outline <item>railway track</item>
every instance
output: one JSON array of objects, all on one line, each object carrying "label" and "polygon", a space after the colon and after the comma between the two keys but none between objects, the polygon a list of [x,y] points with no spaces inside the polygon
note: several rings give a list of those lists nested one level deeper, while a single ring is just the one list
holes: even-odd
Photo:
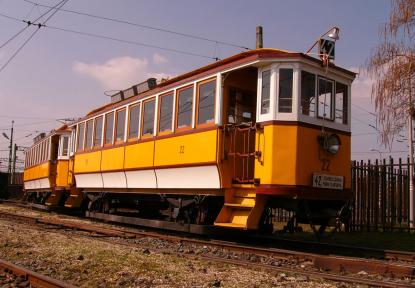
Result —
[{"label": "railway track", "polygon": [[[111,228],[95,225],[59,219],[37,217],[5,212],[0,212],[0,217],[34,224],[43,225],[88,232],[109,237],[115,237],[117,244],[143,246],[139,239],[151,238],[169,242],[173,248],[159,248],[149,245],[147,248],[165,253],[178,253],[190,257],[196,257],[218,262],[259,268],[282,273],[291,273],[328,280],[352,283],[358,283],[372,286],[387,287],[414,287],[415,265],[413,261],[404,264],[391,261],[387,261],[350,257],[327,255],[321,255],[313,253],[307,253],[282,249],[258,247],[216,240],[204,240],[146,231],[127,230],[119,228]],[[395,252],[394,257],[404,259],[414,259],[408,254]],[[104,239],[104,241],[115,241],[110,239]]]},{"label": "railway track", "polygon": [[46,288],[75,288],[75,286],[69,284],[49,277],[16,265],[6,261],[0,259],[0,283],[1,287],[23,287]]}]

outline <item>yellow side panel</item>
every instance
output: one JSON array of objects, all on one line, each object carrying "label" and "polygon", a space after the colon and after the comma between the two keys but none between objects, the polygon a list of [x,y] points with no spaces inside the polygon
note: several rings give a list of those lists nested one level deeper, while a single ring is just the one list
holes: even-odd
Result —
[{"label": "yellow side panel", "polygon": [[102,171],[116,170],[120,170],[124,168],[124,147],[120,147],[111,149],[104,150],[102,151],[101,170]]},{"label": "yellow side panel", "polygon": [[[317,137],[321,134],[321,130],[317,128],[313,128],[289,125],[270,125],[264,127],[263,132],[257,132],[256,141],[256,150],[261,152],[261,161],[255,160],[255,178],[260,178],[261,184],[300,185],[311,186],[312,174],[316,172],[318,173],[339,176],[343,176],[345,180],[345,184],[344,188],[350,188],[351,175],[350,164],[350,155],[351,149],[350,136],[344,135],[339,135],[341,142],[340,151],[335,155],[329,155],[323,151],[318,142]],[[328,162],[329,164],[328,171],[326,168]]]},{"label": "yellow side panel", "polygon": [[57,163],[57,169],[56,182],[56,186],[61,187],[66,187],[68,184],[68,175],[69,161],[67,160],[58,160]]},{"label": "yellow side panel", "polygon": [[161,166],[183,164],[187,164],[209,162],[216,162],[217,130],[213,130],[204,132],[157,140],[155,146],[155,166]]},{"label": "yellow side panel", "polygon": [[124,168],[127,169],[138,168],[153,167],[154,142],[153,141],[146,142],[137,144],[129,145],[125,147],[125,159]]},{"label": "yellow side panel", "polygon": [[100,171],[101,163],[101,151],[98,151],[94,152],[86,153],[75,155],[75,160],[74,169],[75,173],[92,172],[98,172]]},{"label": "yellow side panel", "polygon": [[45,162],[45,163],[25,169],[24,174],[24,181],[28,181],[36,179],[45,178],[49,177],[50,173],[50,166],[51,168],[50,162]]},{"label": "yellow side panel", "polygon": [[255,178],[261,178],[261,184],[269,184],[296,185],[296,177],[297,139],[297,126],[268,125],[270,126],[265,126],[263,132],[256,132],[258,133],[256,137],[257,147],[261,153],[261,157],[262,165],[260,161],[255,161]]},{"label": "yellow side panel", "polygon": [[74,164],[74,160],[72,157],[69,161],[68,168],[68,175],[67,179],[68,185],[72,185],[73,183],[73,178]]},{"label": "yellow side panel", "polygon": [[343,176],[345,185],[343,187],[347,189],[351,187],[351,145],[350,136],[337,134],[340,138],[341,145],[339,152],[335,155],[331,155],[323,151],[322,150],[316,138],[321,134],[321,130],[304,127],[299,127],[298,139],[299,143],[298,150],[298,157],[297,180],[299,185],[311,185],[312,173],[316,172],[324,174],[339,176]]}]

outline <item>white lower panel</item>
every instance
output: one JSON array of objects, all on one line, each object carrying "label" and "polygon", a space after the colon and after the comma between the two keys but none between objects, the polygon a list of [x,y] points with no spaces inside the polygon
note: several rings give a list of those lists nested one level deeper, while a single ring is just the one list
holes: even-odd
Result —
[{"label": "white lower panel", "polygon": [[33,190],[34,188],[34,181],[32,180],[33,181],[28,181],[24,182],[24,189],[27,190]]},{"label": "white lower panel", "polygon": [[48,178],[45,178],[37,180],[39,181],[39,185],[40,189],[44,189],[51,188],[50,182]]},{"label": "white lower panel", "polygon": [[102,176],[104,188],[127,188],[126,176],[125,176],[124,172],[110,172],[106,173],[102,173]]},{"label": "white lower panel", "polygon": [[38,180],[34,180],[34,189],[40,189],[40,181]]},{"label": "white lower panel", "polygon": [[89,174],[81,174],[75,175],[76,182],[76,186],[79,188],[103,188],[103,183],[101,173],[91,173]]},{"label": "white lower panel", "polygon": [[127,180],[127,188],[157,188],[157,183],[154,170],[142,170],[138,171],[126,171],[125,173]]},{"label": "white lower panel", "polygon": [[164,169],[157,169],[156,171],[158,188],[188,188],[211,189],[220,188],[220,179],[218,171],[216,166],[203,166],[199,167],[172,168]]}]

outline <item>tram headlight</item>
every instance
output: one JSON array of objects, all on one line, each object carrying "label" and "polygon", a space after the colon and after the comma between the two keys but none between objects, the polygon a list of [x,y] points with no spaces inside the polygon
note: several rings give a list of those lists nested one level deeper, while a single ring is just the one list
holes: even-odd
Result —
[{"label": "tram headlight", "polygon": [[322,146],[324,150],[333,155],[337,154],[340,148],[341,142],[339,136],[336,134],[327,135],[329,134],[324,134],[319,136],[319,142],[321,146]]}]

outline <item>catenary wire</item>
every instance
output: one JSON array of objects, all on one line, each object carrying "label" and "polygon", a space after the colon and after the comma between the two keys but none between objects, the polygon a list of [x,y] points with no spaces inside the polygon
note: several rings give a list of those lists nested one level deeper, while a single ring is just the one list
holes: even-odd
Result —
[{"label": "catenary wire", "polygon": [[[27,25],[10,38],[3,43],[0,47],[0,49],[7,45],[9,43],[17,37],[27,29],[30,25]],[[35,23],[36,22],[52,11],[53,9],[57,7],[65,1],[66,0],[62,0],[54,6],[49,8],[49,10],[42,14],[31,22],[31,23]],[[15,17],[10,16],[2,13],[0,13],[0,15],[11,20],[15,20],[21,22],[25,22],[25,20],[19,19]]]},{"label": "catenary wire", "polygon": [[[85,16],[97,19],[114,22],[128,25],[142,28],[176,35],[185,37],[190,38],[216,43],[228,46],[239,48],[246,50],[250,50],[252,49],[245,46],[223,41],[216,40],[186,33],[179,32],[162,28],[136,23],[124,20],[113,18],[101,16],[83,12],[72,10],[65,9],[61,9],[61,11],[74,14]],[[38,3],[33,1],[27,0],[22,0],[31,4],[41,6],[41,7],[52,8],[51,6],[46,5]]]},{"label": "catenary wire", "polygon": [[[113,37],[109,36],[80,31],[59,27],[46,25],[42,24],[41,27],[43,27],[59,31],[70,33],[77,34],[90,37],[97,38],[114,41],[127,44],[152,48],[173,52],[186,55],[200,57],[216,61],[221,59],[218,58],[191,52],[187,51],[159,46],[145,43],[128,40]],[[22,22],[25,20],[22,20],[0,13],[0,16],[13,20],[20,21],[18,22]],[[31,25],[37,25],[35,22]]]},{"label": "catenary wire", "polygon": [[[44,24],[49,20],[58,12],[60,7],[61,7],[66,4],[69,0],[62,0],[58,5],[59,8],[55,10],[53,11],[51,15],[50,14],[41,26],[40,24],[37,28],[23,43],[11,56],[4,64],[0,69],[0,74],[9,64],[18,54],[27,44],[37,33]],[[28,24],[29,27],[31,25],[29,21]]]}]

